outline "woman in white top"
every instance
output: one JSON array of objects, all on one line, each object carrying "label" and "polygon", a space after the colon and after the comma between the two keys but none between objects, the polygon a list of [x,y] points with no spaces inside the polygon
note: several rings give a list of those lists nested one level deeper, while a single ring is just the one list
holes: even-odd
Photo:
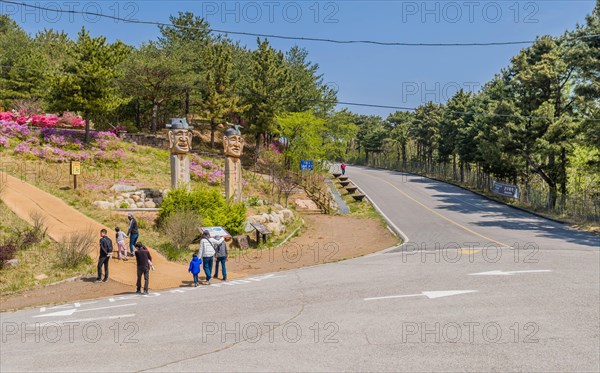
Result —
[{"label": "woman in white top", "polygon": [[213,262],[216,251],[216,246],[224,241],[224,237],[218,240],[211,238],[208,231],[204,231],[200,243],[199,254],[198,256],[202,258],[203,266],[204,271],[206,276],[206,284],[210,286],[210,281],[212,277]]},{"label": "woman in white top", "polygon": [[125,242],[125,238],[128,237],[123,231],[121,231],[119,227],[115,227],[116,234],[116,238],[118,249],[118,259],[121,260],[122,258],[122,253],[123,255],[123,260],[128,260],[127,255],[128,257]]}]

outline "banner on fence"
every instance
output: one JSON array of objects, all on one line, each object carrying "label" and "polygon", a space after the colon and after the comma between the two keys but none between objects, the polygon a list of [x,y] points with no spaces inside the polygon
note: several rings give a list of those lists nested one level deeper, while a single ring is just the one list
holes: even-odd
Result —
[{"label": "banner on fence", "polygon": [[509,184],[506,184],[494,181],[493,186],[493,192],[500,195],[517,199],[519,198],[520,192],[518,186]]}]

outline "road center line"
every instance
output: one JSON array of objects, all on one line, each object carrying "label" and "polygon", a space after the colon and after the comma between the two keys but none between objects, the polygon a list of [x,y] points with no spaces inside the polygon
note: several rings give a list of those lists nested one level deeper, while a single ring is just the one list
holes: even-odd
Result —
[{"label": "road center line", "polygon": [[508,245],[488,237],[482,234],[478,233],[467,227],[449,218],[430,208],[424,204],[409,195],[397,187],[395,185],[380,177],[364,173],[366,175],[370,177],[378,179],[388,184],[409,199],[418,204],[427,210],[431,212],[445,220],[455,225],[468,232],[486,240],[493,242],[505,247],[511,247]]}]

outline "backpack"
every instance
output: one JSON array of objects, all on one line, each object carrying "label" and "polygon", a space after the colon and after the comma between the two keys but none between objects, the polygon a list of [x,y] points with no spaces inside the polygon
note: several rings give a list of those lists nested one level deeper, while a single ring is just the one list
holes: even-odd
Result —
[{"label": "backpack", "polygon": [[226,242],[224,241],[218,245],[216,249],[216,256],[219,257],[223,257],[226,255],[227,249]]}]

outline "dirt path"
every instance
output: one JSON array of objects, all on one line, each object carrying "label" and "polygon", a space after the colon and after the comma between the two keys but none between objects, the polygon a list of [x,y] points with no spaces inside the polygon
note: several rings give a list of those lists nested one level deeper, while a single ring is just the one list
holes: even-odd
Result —
[{"label": "dirt path", "polygon": [[[344,216],[315,215],[303,215],[306,224],[301,233],[276,249],[250,250],[243,254],[232,252],[227,264],[228,280],[337,261],[357,257],[382,250],[398,243],[398,238],[392,235],[379,220],[360,219]],[[130,293],[134,290],[136,277],[135,261],[123,262],[112,260],[109,269],[111,282],[99,284],[93,283],[94,278],[81,278],[42,288],[38,288],[7,296],[0,297],[0,311],[67,302]],[[59,240],[81,229],[91,229],[96,232],[105,227],[76,210],[61,200],[29,184],[8,175],[0,174],[2,182],[5,186],[2,196],[4,203],[21,218],[31,223],[30,213],[35,210],[45,216],[50,238]],[[187,272],[187,266],[177,263],[169,262],[161,255],[152,249],[156,270],[150,273],[150,290],[153,291],[191,285],[191,276]],[[97,259],[97,251],[93,251],[90,256]],[[109,229],[109,236],[115,234]]]},{"label": "dirt path", "polygon": [[[28,183],[4,173],[0,173],[0,179],[4,187],[1,199],[18,217],[32,224],[31,213],[37,212],[43,216],[48,229],[47,233],[55,241],[66,239],[74,233],[90,230],[99,236],[100,229],[108,229],[108,237],[115,237],[115,232],[90,218],[70,206],[62,200]],[[187,268],[180,264],[167,261],[162,255],[151,249],[154,265],[157,270],[152,273],[151,286],[153,290],[177,287],[181,285],[183,281],[187,280]],[[134,287],[136,279],[135,261],[131,260],[127,262],[112,260],[109,266],[109,276],[111,280]],[[99,246],[94,248],[89,254],[93,259],[97,259]],[[116,242],[113,243],[116,251]]]}]

